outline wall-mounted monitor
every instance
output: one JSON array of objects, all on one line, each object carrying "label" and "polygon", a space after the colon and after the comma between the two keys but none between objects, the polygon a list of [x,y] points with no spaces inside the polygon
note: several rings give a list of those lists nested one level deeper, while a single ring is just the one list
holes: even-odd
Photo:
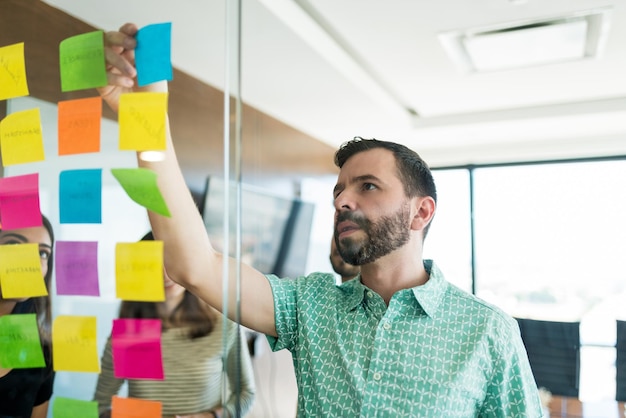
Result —
[{"label": "wall-mounted monitor", "polygon": [[[295,197],[286,197],[249,185],[241,185],[241,247],[242,261],[267,274],[271,273],[281,277],[295,277],[305,274],[315,205]],[[210,177],[207,181],[203,203],[200,208],[208,234],[214,247],[224,252],[224,219],[225,183],[222,178]],[[230,244],[229,254],[233,255],[235,251],[235,229],[237,219],[236,206],[237,188],[235,183],[229,182],[229,224]]]}]

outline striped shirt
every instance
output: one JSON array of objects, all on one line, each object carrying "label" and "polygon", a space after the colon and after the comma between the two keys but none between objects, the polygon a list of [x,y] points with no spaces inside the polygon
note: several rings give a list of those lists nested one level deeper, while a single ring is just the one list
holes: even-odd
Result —
[{"label": "striped shirt", "polygon": [[448,283],[431,260],[424,263],[430,277],[426,284],[396,292],[387,306],[381,297],[360,282],[360,277],[337,286],[332,274],[316,273],[294,280],[268,275],[274,296],[277,338],[267,336],[273,351],[285,348],[291,351],[298,385],[298,417],[435,417],[458,418],[481,417],[534,418],[542,416],[538,392],[516,322],[500,310]]},{"label": "striped shirt", "polygon": [[[235,393],[239,390],[240,410],[242,416],[251,408],[255,394],[255,384],[250,357],[243,330],[241,330],[241,343],[238,357],[236,341],[237,327],[235,323],[228,321],[226,339],[223,338],[223,319],[219,317],[212,332],[207,336],[191,339],[187,336],[188,328],[176,328],[164,330],[162,334],[161,347],[165,380],[150,380],[128,379],[128,397],[161,401],[163,417],[205,412],[222,406],[222,365],[223,341],[226,341],[227,361],[226,370],[229,380],[230,390],[229,397],[223,406],[228,412],[223,416],[235,416],[237,397]],[[117,394],[125,379],[116,379],[114,375],[111,340],[110,336],[105,347],[101,361],[101,372],[98,379],[94,400],[99,403],[99,414],[111,408],[111,397]],[[241,369],[240,389],[235,387]],[[241,357],[241,367],[236,363]]]}]

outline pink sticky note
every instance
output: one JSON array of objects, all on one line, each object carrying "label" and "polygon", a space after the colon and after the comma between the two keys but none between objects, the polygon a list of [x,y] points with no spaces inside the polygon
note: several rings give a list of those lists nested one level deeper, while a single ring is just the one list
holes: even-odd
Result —
[{"label": "pink sticky note", "polygon": [[99,296],[98,271],[98,261],[97,257],[98,247],[98,241],[79,242],[77,241],[57,241],[54,252],[55,257],[56,290],[58,295],[74,295]]},{"label": "pink sticky note", "polygon": [[164,376],[161,349],[161,321],[157,319],[114,319],[112,333],[112,345],[114,369],[114,374],[116,378],[139,379],[164,380]]},{"label": "pink sticky note", "polygon": [[2,224],[2,229],[6,230],[42,226],[42,221],[39,198],[39,190],[38,173],[33,174],[23,175],[4,178],[0,178],[0,220]]}]

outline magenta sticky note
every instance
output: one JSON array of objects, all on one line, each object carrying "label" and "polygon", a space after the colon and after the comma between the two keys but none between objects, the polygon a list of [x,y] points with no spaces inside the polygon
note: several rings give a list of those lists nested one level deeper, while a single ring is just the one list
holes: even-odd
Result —
[{"label": "magenta sticky note", "polygon": [[55,247],[54,256],[55,260],[56,290],[57,295],[72,295],[99,296],[98,261],[98,243],[95,241],[80,242],[76,241],[57,241]]},{"label": "magenta sticky note", "polygon": [[42,221],[39,197],[39,188],[38,173],[2,178],[0,178],[0,220],[2,224],[2,229],[6,230],[42,226]]},{"label": "magenta sticky note", "polygon": [[157,319],[114,319],[112,330],[112,343],[114,374],[117,378],[154,380],[164,380],[161,347],[161,320]]}]

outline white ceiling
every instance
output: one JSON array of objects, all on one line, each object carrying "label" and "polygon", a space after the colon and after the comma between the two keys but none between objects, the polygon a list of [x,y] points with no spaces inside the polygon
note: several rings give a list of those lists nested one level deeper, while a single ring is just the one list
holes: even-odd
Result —
[{"label": "white ceiling", "polygon": [[[433,166],[626,154],[626,0],[290,0],[242,0],[242,96],[245,102],[335,147],[356,135],[402,142],[419,152]],[[444,32],[516,22],[528,19],[547,19],[605,7],[610,9],[610,27],[603,52],[598,58],[511,70],[468,74],[458,70],[443,48],[438,36]],[[175,67],[221,89],[224,85],[226,0],[108,0],[104,1],[46,0],[50,4],[105,30],[114,29],[129,20],[140,25],[172,21],[172,61]],[[406,109],[411,108],[419,115],[413,118]]]}]

